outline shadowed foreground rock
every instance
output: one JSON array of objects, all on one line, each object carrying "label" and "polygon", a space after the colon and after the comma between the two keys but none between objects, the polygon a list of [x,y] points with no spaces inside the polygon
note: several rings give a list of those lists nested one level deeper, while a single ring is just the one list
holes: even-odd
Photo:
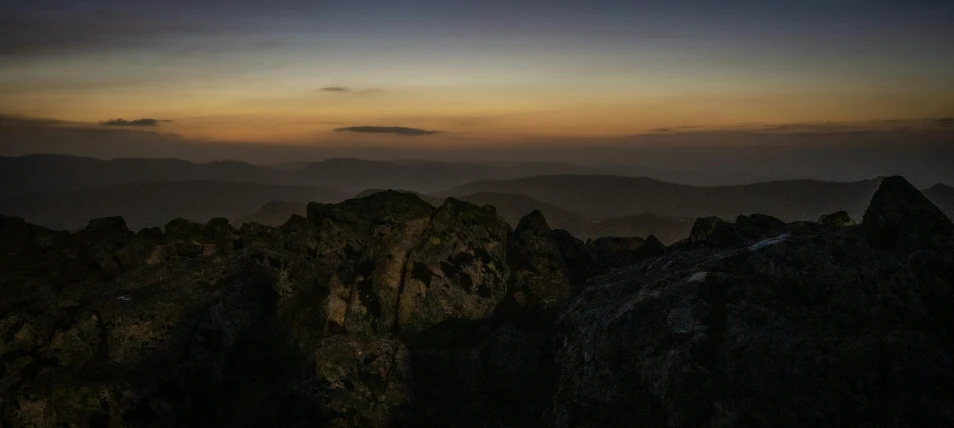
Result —
[{"label": "shadowed foreground rock", "polygon": [[785,223],[765,215],[740,216],[733,224],[716,218],[699,219],[690,238],[667,248],[654,238],[583,242],[550,227],[539,211],[527,215],[513,232],[493,209],[450,199],[436,209],[413,194],[385,191],[337,204],[309,204],[307,217],[295,216],[280,228],[249,224],[236,231],[220,218],[203,225],[175,219],[163,230],[129,231],[121,218],[97,219],[77,233],[51,231],[0,215],[0,427],[56,427],[301,426],[364,427],[439,426],[675,427],[796,426],[942,427],[954,425],[954,252],[951,222],[903,179],[886,178],[859,226],[837,213],[814,223]]}]

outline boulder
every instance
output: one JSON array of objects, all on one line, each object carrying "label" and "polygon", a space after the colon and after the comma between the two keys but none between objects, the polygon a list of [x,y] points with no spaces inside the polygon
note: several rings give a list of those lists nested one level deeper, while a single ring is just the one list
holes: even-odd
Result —
[{"label": "boulder", "polygon": [[506,294],[510,272],[507,261],[507,245],[511,230],[509,225],[492,210],[449,197],[436,211],[423,233],[418,244],[411,250],[407,258],[403,287],[399,295],[397,323],[402,336],[410,338],[431,327],[446,321],[475,321],[489,318]]},{"label": "boulder", "polygon": [[820,216],[817,223],[824,226],[835,227],[848,227],[856,225],[856,223],[846,211],[837,211],[839,212]]},{"label": "boulder", "polygon": [[647,239],[632,237],[605,237],[593,239],[587,243],[586,247],[593,261],[594,267],[599,270],[613,269],[632,264],[644,259],[662,255],[665,251],[665,246],[652,235]]},{"label": "boulder", "polygon": [[509,254],[510,266],[513,273],[513,280],[508,291],[505,309],[514,317],[533,316],[554,311],[562,306],[572,293],[568,269],[556,243],[552,240],[552,232],[541,211],[534,211],[521,219],[514,232]]},{"label": "boulder", "polygon": [[908,252],[920,248],[936,248],[950,242],[954,229],[954,224],[934,205],[915,188],[902,177],[895,176],[883,179],[881,184],[864,214],[862,226],[873,243],[885,248],[893,248],[902,252]]}]

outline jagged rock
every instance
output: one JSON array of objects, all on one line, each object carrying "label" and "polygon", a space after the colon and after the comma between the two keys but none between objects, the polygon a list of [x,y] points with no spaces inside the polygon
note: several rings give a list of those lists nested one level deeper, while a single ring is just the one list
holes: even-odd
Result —
[{"label": "jagged rock", "polygon": [[22,253],[27,250],[30,246],[32,238],[30,231],[30,227],[22,218],[0,215],[0,251],[8,255],[17,255]]},{"label": "jagged rock", "polygon": [[[310,204],[307,214],[276,228],[247,224],[237,233],[219,219],[204,226],[176,220],[167,231],[147,230],[133,235],[109,219],[76,233],[52,231],[0,216],[0,423],[4,426],[655,426],[951,426],[954,422],[954,313],[954,256],[949,225],[897,180],[887,179],[860,227],[833,227],[805,222],[785,225],[768,216],[741,216],[733,224],[702,219],[693,238],[666,249],[657,239],[591,242],[590,248],[564,231],[551,231],[542,216],[532,213],[513,231],[490,209],[450,199],[436,210],[416,196],[387,191],[336,205]],[[504,310],[517,291],[533,295],[525,313]],[[621,255],[618,267],[592,279],[598,265]]]},{"label": "jagged rock", "polygon": [[822,215],[818,220],[817,223],[821,225],[835,227],[847,227],[856,225],[856,223],[845,210],[826,215]]},{"label": "jagged rock", "polygon": [[224,218],[213,218],[207,222],[203,231],[208,242],[204,248],[205,255],[220,254],[227,254],[234,250],[234,237],[233,230],[228,220]]},{"label": "jagged rock", "polygon": [[873,243],[885,247],[892,247],[900,251],[909,251],[922,247],[936,248],[944,242],[949,242],[954,232],[954,224],[935,206],[914,187],[902,177],[895,176],[884,179],[864,215],[863,226]]},{"label": "jagged rock", "polygon": [[748,239],[760,239],[767,236],[773,236],[786,227],[786,223],[772,216],[761,214],[753,214],[748,216],[742,215],[738,216],[733,226],[738,236]]},{"label": "jagged rock", "polygon": [[[248,330],[261,319],[264,299],[275,277],[252,260],[237,259],[229,263],[179,264],[185,261],[165,264],[156,272],[148,269],[125,272],[112,287],[103,287],[94,282],[80,282],[64,288],[50,301],[39,296],[25,300],[11,312],[5,310],[0,325],[14,328],[0,328],[0,343],[12,343],[15,347],[0,347],[0,360],[11,362],[0,375],[1,420],[14,426],[105,426],[126,425],[181,426],[189,415],[209,411],[203,406],[215,401],[215,392],[226,368],[226,359]],[[8,276],[0,277],[0,289],[9,290]]]},{"label": "jagged rock", "polygon": [[117,240],[127,237],[131,233],[127,227],[125,221],[122,217],[106,217],[93,219],[89,221],[87,226],[84,230],[88,236],[90,235],[106,239]]},{"label": "jagged rock", "polygon": [[585,284],[586,279],[592,276],[594,269],[594,262],[591,255],[587,250],[585,243],[580,239],[574,237],[566,230],[559,229],[551,231],[551,238],[556,246],[567,267],[572,288],[574,294],[582,290]]},{"label": "jagged rock", "polygon": [[179,218],[173,220],[166,224],[165,229],[165,237],[171,240],[194,241],[200,241],[203,237],[203,233],[204,229],[203,225],[186,220],[186,219]]},{"label": "jagged rock", "polygon": [[649,235],[638,251],[637,256],[641,258],[657,257],[663,255],[666,251],[666,247],[655,235]]},{"label": "jagged rock", "polygon": [[149,228],[143,228],[137,232],[136,236],[142,239],[157,242],[163,239],[163,233],[161,228],[157,227],[153,227]]},{"label": "jagged rock", "polygon": [[704,217],[696,220],[690,233],[689,241],[699,243],[701,242],[719,244],[725,242],[735,241],[736,237],[735,231],[731,224],[717,217]]},{"label": "jagged rock", "polygon": [[307,388],[324,412],[323,418],[331,427],[391,427],[406,424],[410,414],[410,408],[414,403],[414,387],[410,352],[399,340],[350,335],[328,337],[322,341],[315,353],[315,379],[307,381]]},{"label": "jagged rock", "polygon": [[572,293],[568,269],[560,252],[552,237],[552,232],[541,211],[534,211],[521,219],[514,232],[509,254],[511,268],[513,272],[513,281],[507,295],[506,310],[513,316],[534,316],[560,308]]},{"label": "jagged rock", "polygon": [[370,333],[387,334],[393,332],[399,319],[399,300],[406,273],[410,268],[409,254],[413,248],[428,245],[423,235],[430,222],[435,209],[414,194],[392,191],[386,191],[332,205],[322,204],[308,204],[308,220],[317,226],[319,235],[316,256],[320,271],[327,272],[330,293],[328,298],[329,328],[334,331],[354,333]]},{"label": "jagged rock", "polygon": [[238,232],[238,245],[244,248],[275,249],[281,249],[284,243],[284,238],[280,229],[262,225],[255,223],[244,223]]},{"label": "jagged rock", "polygon": [[786,224],[775,217],[759,214],[737,216],[735,223],[730,223],[717,217],[698,218],[694,224],[688,240],[680,245],[692,244],[713,247],[722,247],[734,245],[744,242],[758,240],[778,235],[786,228]]},{"label": "jagged rock", "polygon": [[[845,420],[872,426],[945,426],[954,422],[949,410],[954,403],[954,350],[949,339],[954,331],[954,320],[947,309],[954,301],[949,285],[954,282],[951,256],[922,247],[921,262],[912,262],[911,253],[899,254],[859,238],[865,232],[855,228],[836,229],[806,223],[792,226],[779,237],[752,244],[745,240],[713,249],[706,246],[679,246],[663,256],[593,279],[586,295],[560,316],[556,355],[561,374],[556,390],[553,413],[555,426],[642,426],[655,427],[726,426],[782,426],[831,425]],[[871,205],[909,206],[893,196]],[[711,236],[716,227],[699,228],[697,236]],[[916,230],[923,226],[913,223],[906,226]]]},{"label": "jagged rock", "polygon": [[463,320],[480,320],[489,318],[498,304],[505,296],[510,273],[506,257],[508,237],[511,232],[509,225],[492,210],[454,199],[449,197],[437,210],[424,231],[419,244],[413,248],[408,256],[403,288],[400,292],[397,317],[398,328],[403,336],[412,337],[428,328],[446,321]]},{"label": "jagged rock", "polygon": [[629,265],[644,259],[661,255],[665,252],[665,246],[653,236],[646,239],[635,237],[606,237],[594,239],[587,243],[587,250],[591,255],[596,269],[601,270],[611,269]]}]

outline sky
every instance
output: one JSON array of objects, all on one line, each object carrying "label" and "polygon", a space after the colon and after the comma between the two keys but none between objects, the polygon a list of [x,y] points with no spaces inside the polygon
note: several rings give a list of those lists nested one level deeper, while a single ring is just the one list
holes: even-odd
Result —
[{"label": "sky", "polygon": [[[867,1],[641,0],[481,0],[270,0],[145,1],[141,0],[34,0],[6,5],[0,19],[0,115],[9,123],[98,131],[141,132],[162,140],[335,148],[376,147],[419,149],[547,147],[556,144],[578,149],[665,140],[703,144],[749,144],[753,139],[739,136],[813,133],[823,137],[861,133],[941,140],[951,135],[954,98],[954,2],[948,0]],[[32,141],[21,131],[0,133],[3,153],[30,152]],[[11,134],[19,136],[13,151]]]}]

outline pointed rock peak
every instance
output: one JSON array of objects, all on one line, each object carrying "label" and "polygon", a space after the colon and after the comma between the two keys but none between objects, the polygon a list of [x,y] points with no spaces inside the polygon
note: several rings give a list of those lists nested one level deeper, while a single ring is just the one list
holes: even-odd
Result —
[{"label": "pointed rock peak", "polygon": [[946,185],[942,183],[936,183],[926,190],[931,191],[949,191],[953,189],[954,189],[954,187]]},{"label": "pointed rock peak", "polygon": [[307,227],[308,223],[307,219],[300,215],[296,214],[292,214],[288,220],[281,226],[284,231],[293,230],[301,228]]},{"label": "pointed rock peak", "polygon": [[950,238],[954,232],[954,224],[934,205],[913,186],[901,176],[885,177],[863,216],[863,226],[874,241],[887,246],[894,246],[901,250],[908,250],[926,246],[934,247],[938,239]]},{"label": "pointed rock peak", "polygon": [[722,219],[712,216],[714,217],[709,217],[697,218],[690,233],[690,239],[694,241],[704,240],[715,233],[719,225],[725,223]]},{"label": "pointed rock peak", "polygon": [[548,235],[552,231],[547,221],[541,211],[535,210],[521,218],[514,232],[517,236],[527,231],[542,236]]},{"label": "pointed rock peak", "polygon": [[642,246],[640,250],[642,254],[648,257],[651,256],[656,256],[664,254],[666,251],[666,245],[653,235],[649,235],[646,239]]},{"label": "pointed rock peak", "polygon": [[843,227],[853,226],[857,224],[846,211],[838,211],[838,212],[826,215],[821,215],[817,222],[817,223],[824,226]]}]

